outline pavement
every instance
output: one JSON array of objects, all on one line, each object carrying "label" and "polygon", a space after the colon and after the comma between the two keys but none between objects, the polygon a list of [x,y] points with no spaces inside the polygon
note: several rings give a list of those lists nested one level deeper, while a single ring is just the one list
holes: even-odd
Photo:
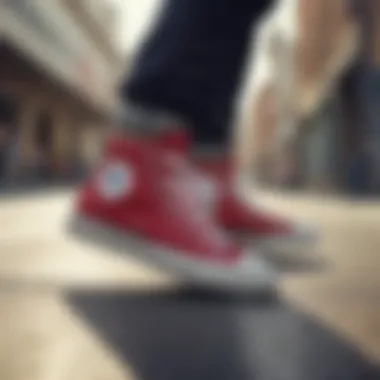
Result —
[{"label": "pavement", "polygon": [[347,200],[263,193],[251,194],[265,205],[278,209],[291,216],[306,219],[320,226],[322,240],[317,249],[329,264],[325,271],[284,275],[279,284],[280,301],[276,304],[266,305],[244,301],[223,300],[182,288],[180,281],[134,260],[117,256],[113,252],[71,240],[64,232],[63,225],[69,209],[71,192],[56,190],[3,198],[0,203],[0,379],[5,380],[67,380],[134,379],[138,380],[169,379],[238,379],[271,380],[380,379],[380,343],[380,203],[372,202],[353,203]]}]

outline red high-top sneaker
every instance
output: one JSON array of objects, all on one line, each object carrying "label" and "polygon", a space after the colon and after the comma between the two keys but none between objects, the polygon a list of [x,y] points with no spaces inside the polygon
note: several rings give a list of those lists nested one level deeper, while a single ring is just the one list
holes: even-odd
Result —
[{"label": "red high-top sneaker", "polygon": [[311,248],[317,237],[315,230],[308,226],[297,223],[279,215],[273,214],[254,205],[250,205],[242,193],[238,188],[234,170],[232,164],[227,162],[209,162],[198,163],[204,172],[211,176],[214,180],[219,193],[219,199],[217,203],[215,212],[217,220],[227,229],[238,234],[243,242],[253,241],[255,245],[259,247],[264,251],[282,255],[284,259],[287,254],[300,254],[302,250],[308,252]]},{"label": "red high-top sneaker", "polygon": [[153,262],[173,271],[193,282],[205,285],[235,288],[239,290],[267,291],[273,289],[276,277],[274,272],[258,254],[247,253],[236,245],[223,230],[219,228],[214,219],[203,206],[204,202],[197,187],[200,181],[195,169],[190,166],[186,159],[183,139],[168,135],[158,139],[145,139],[118,137],[111,139],[107,145],[103,161],[98,171],[87,182],[79,192],[76,203],[76,215],[71,223],[71,231],[101,243],[106,243],[125,251],[139,254]]}]

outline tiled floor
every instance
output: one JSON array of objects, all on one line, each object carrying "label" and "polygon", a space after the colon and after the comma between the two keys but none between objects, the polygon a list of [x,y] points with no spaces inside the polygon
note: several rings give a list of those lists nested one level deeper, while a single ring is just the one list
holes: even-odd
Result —
[{"label": "tiled floor", "polygon": [[[175,280],[135,262],[116,257],[111,253],[69,240],[62,232],[62,226],[68,207],[69,195],[56,192],[29,197],[0,200],[0,378],[4,380],[97,379],[154,379],[152,368],[164,371],[157,358],[165,359],[164,352],[148,351],[149,344],[148,311],[153,319],[154,309],[162,319],[167,311],[158,297],[151,302],[133,295],[135,290],[148,289],[171,291],[179,286]],[[294,199],[265,195],[262,199],[267,203],[295,216],[309,218],[320,224],[323,238],[319,248],[331,265],[331,269],[322,273],[288,276],[281,280],[280,290],[287,302],[296,308],[271,317],[278,329],[291,331],[292,322],[286,322],[295,309],[317,323],[321,331],[328,331],[357,353],[362,352],[367,361],[380,362],[380,204],[367,204],[353,205],[343,201],[306,199],[298,197]],[[110,311],[115,307],[123,312],[119,303],[129,310],[114,320],[118,325],[108,325],[112,314],[97,318],[93,315],[99,313],[87,296],[90,323],[67,303],[63,288],[85,292],[90,298],[96,295],[96,289],[119,289],[119,296],[98,297],[99,305],[108,305]],[[252,333],[259,334],[260,319],[243,305],[243,311],[231,305],[228,312],[239,327],[239,335],[247,337]],[[236,378],[238,369],[242,379],[251,378],[246,363],[252,361],[254,345],[244,350],[235,342],[234,351],[242,350],[230,375]],[[172,323],[194,328],[179,315],[177,320],[175,310],[187,310],[187,302],[177,304],[175,299],[169,307]],[[124,327],[124,344],[130,351],[130,357],[110,338],[122,333]],[[268,367],[268,354],[259,357],[262,368]],[[289,368],[287,377],[273,377],[273,380],[287,380],[292,373]],[[182,348],[178,350],[183,355],[196,355]],[[255,347],[260,352],[271,352],[268,347]],[[166,341],[165,347],[176,347],[173,342]],[[160,324],[159,317],[153,327],[157,330]],[[292,335],[288,334],[285,342],[292,342]],[[197,305],[199,301],[192,299],[190,304]],[[177,368],[172,374],[181,373],[181,368]],[[145,326],[145,335],[138,327]],[[313,348],[313,340],[310,336],[309,345]],[[197,308],[190,313],[202,313]],[[171,334],[166,334],[167,339],[174,339]],[[155,345],[159,348],[161,342],[156,340]],[[224,311],[218,307],[222,318]],[[102,322],[107,328],[102,332]],[[182,336],[177,330],[177,340]],[[158,332],[151,339],[160,337]],[[128,331],[128,316],[131,320]],[[266,344],[261,336],[261,345]],[[293,380],[299,379],[293,374]],[[230,355],[227,350],[223,355]]]}]

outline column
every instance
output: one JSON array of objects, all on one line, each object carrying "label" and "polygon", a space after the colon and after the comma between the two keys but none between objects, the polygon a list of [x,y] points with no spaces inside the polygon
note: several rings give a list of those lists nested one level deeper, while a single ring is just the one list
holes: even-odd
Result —
[{"label": "column", "polygon": [[53,165],[54,177],[60,178],[64,178],[68,176],[70,171],[70,164],[72,152],[75,145],[75,142],[72,135],[73,127],[73,113],[68,106],[59,106],[54,109],[52,116],[53,130],[52,137]]},{"label": "column", "polygon": [[100,157],[104,139],[106,129],[104,125],[98,124],[88,124],[82,128],[82,156],[88,167],[92,167],[96,163]]},{"label": "column", "polygon": [[20,103],[20,107],[18,123],[17,140],[18,140],[15,154],[13,172],[16,177],[19,177],[24,174],[28,174],[28,170],[32,165],[35,155],[35,131],[37,123],[42,107],[42,101],[34,96],[30,96],[22,99]]}]

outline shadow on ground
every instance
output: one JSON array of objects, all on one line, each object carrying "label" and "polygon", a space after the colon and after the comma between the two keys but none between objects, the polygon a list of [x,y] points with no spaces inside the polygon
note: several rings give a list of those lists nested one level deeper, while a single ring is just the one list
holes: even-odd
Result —
[{"label": "shadow on ground", "polygon": [[139,380],[324,380],[380,380],[380,369],[371,364],[352,346],[311,318],[281,302],[258,300],[226,298],[189,289],[182,289],[174,292],[127,293],[121,292],[70,294],[68,300],[74,308],[122,358],[134,368]]}]

